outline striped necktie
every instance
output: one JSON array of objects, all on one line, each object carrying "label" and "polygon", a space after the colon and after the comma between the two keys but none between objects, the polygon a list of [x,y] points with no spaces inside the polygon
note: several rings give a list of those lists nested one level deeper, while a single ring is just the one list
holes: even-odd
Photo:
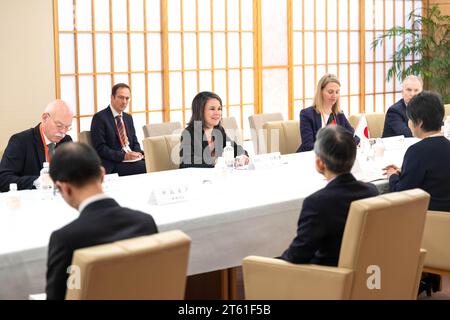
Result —
[{"label": "striped necktie", "polygon": [[114,118],[116,118],[116,123],[119,135],[121,140],[122,146],[123,147],[127,145],[128,145],[128,140],[126,134],[125,136],[125,132],[123,124],[121,115],[118,115]]}]

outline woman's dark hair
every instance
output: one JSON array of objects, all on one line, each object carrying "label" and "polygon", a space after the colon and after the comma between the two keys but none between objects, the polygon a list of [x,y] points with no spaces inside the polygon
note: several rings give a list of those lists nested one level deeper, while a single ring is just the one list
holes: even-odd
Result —
[{"label": "woman's dark hair", "polygon": [[222,101],[220,97],[216,94],[212,92],[207,91],[203,91],[203,92],[198,93],[195,97],[192,102],[192,115],[190,120],[188,123],[188,127],[190,127],[194,126],[194,122],[196,121],[200,121],[202,122],[202,126],[203,128],[205,124],[204,121],[204,109],[207,102],[211,99],[217,99],[220,103],[221,107],[222,105]]},{"label": "woman's dark hair", "polygon": [[421,122],[421,129],[426,132],[435,131],[440,131],[444,117],[445,111],[441,96],[437,93],[428,91],[424,91],[412,98],[406,109],[406,113],[408,118],[413,122],[415,126],[419,125]]}]

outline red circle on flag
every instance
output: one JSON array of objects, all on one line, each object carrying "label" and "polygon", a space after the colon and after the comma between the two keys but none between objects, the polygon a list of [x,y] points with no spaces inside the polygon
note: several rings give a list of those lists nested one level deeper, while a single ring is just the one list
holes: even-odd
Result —
[{"label": "red circle on flag", "polygon": [[364,130],[364,135],[366,138],[370,138],[369,137],[368,127],[365,127]]}]

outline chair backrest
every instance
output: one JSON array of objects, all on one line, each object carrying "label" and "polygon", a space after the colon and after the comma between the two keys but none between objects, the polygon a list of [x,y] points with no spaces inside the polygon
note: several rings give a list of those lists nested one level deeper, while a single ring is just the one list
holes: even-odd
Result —
[{"label": "chair backrest", "polygon": [[[381,138],[383,133],[385,118],[385,114],[383,113],[368,113],[366,114],[365,114],[367,122],[367,125],[370,136],[370,138]],[[361,114],[355,114],[350,116],[349,116],[348,120],[351,125],[355,130],[357,126],[361,117]]]},{"label": "chair backrest", "polygon": [[87,145],[92,146],[91,134],[90,131],[81,131],[79,135],[79,142],[82,143],[89,144]]},{"label": "chair backrest", "polygon": [[228,137],[240,145],[244,144],[243,143],[243,137],[242,130],[239,129],[236,119],[233,117],[225,117],[223,118],[222,119],[222,126],[224,129]]},{"label": "chair backrest", "polygon": [[180,122],[166,122],[164,123],[151,124],[145,125],[143,126],[144,138],[158,136],[169,135],[176,134],[181,132],[182,127]]},{"label": "chair backrest", "polygon": [[450,212],[428,211],[422,242],[422,247],[427,250],[424,267],[445,271],[450,274],[450,252],[449,248],[450,238]]},{"label": "chair backrest", "polygon": [[[419,189],[413,189],[355,201],[351,205],[346,224],[342,242],[338,267],[352,269],[354,273],[350,299],[410,299],[416,297],[420,273],[422,269],[420,251],[422,237],[429,200],[429,194]],[[380,285],[382,290],[370,289],[368,284],[377,279],[381,280]],[[369,279],[372,273],[375,278]]]},{"label": "chair backrest", "polygon": [[266,145],[267,147],[267,152],[279,152],[282,154],[288,154],[295,153],[301,144],[301,140],[298,120],[288,120],[286,121],[270,121],[263,124],[263,128],[267,133]]},{"label": "chair backrest", "polygon": [[370,138],[381,138],[383,133],[385,118],[385,114],[383,113],[367,113],[369,114],[365,114],[367,122],[368,130],[369,130]]},{"label": "chair backrest", "polygon": [[134,238],[76,250],[71,264],[79,267],[80,289],[68,289],[66,293],[66,299],[75,300],[108,299],[184,299],[190,245],[191,239],[180,230],[175,230],[152,235]]},{"label": "chair backrest", "polygon": [[177,169],[179,168],[180,160],[179,154],[180,148],[180,144],[181,134],[175,134],[171,135],[167,135],[144,138],[143,142],[144,148],[145,161],[146,165],[147,172],[153,172]]},{"label": "chair backrest", "polygon": [[450,104],[446,104],[444,105],[445,111],[445,117],[450,116]]},{"label": "chair backrest", "polygon": [[360,118],[361,116],[361,114],[353,114],[348,117],[348,120],[350,124],[353,128],[354,129],[356,129],[357,126]]},{"label": "chair backrest", "polygon": [[284,119],[281,113],[268,113],[266,114],[257,114],[249,116],[249,121],[251,132],[252,139],[254,147],[255,153],[258,154],[265,153],[266,143],[266,134],[263,129],[263,124],[270,121],[280,121]]}]

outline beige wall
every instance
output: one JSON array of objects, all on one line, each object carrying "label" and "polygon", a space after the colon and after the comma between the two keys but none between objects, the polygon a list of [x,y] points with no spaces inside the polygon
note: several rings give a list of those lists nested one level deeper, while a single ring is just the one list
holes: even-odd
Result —
[{"label": "beige wall", "polygon": [[12,134],[34,126],[39,122],[40,116],[47,103],[55,98],[55,79],[53,33],[53,0],[0,0],[0,37],[1,41],[0,58],[0,86],[1,90],[0,109],[0,151],[5,148],[9,138]]},{"label": "beige wall", "polygon": [[433,4],[437,4],[440,6],[442,13],[442,14],[446,15],[450,15],[450,0],[429,0],[429,4],[431,5]]}]

